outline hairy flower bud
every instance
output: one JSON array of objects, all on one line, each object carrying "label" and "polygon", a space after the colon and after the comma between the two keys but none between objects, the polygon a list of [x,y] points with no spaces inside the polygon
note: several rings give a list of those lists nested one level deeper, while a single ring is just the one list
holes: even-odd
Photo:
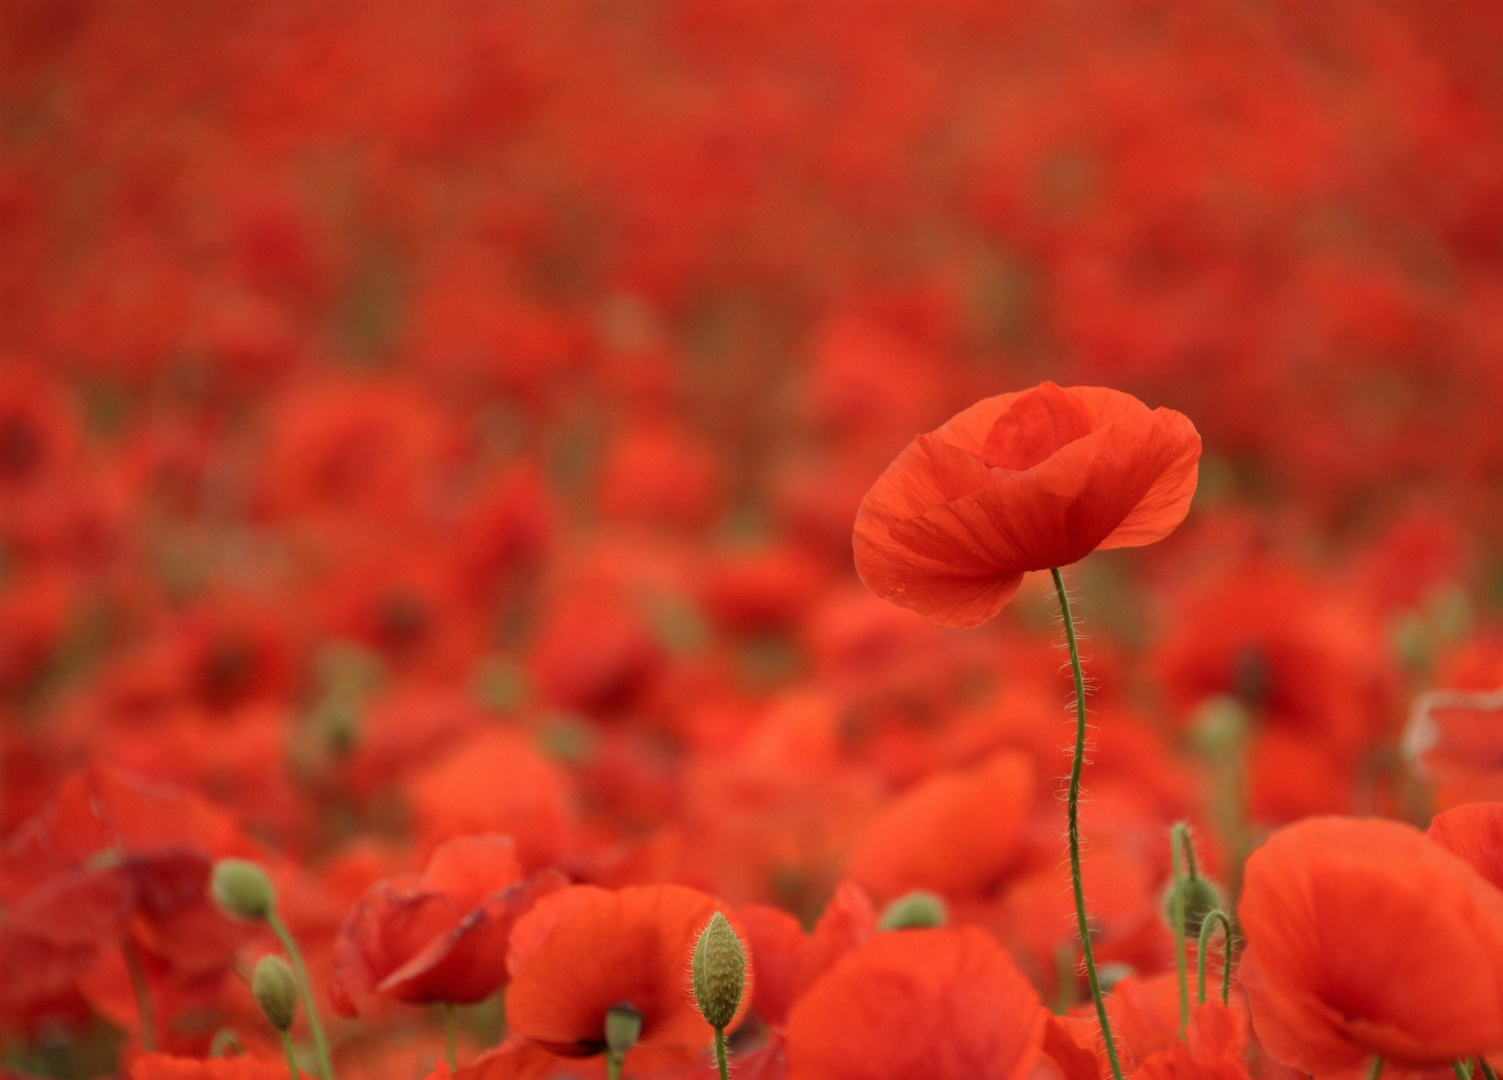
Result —
[{"label": "hairy flower bud", "polygon": [[887,906],[879,923],[879,930],[894,930],[943,927],[947,920],[947,909],[943,899],[934,893],[923,891],[914,891],[896,899]]},{"label": "hairy flower bud", "polygon": [[732,926],[722,913],[717,911],[699,936],[692,958],[692,976],[694,993],[700,1012],[713,1028],[722,1029],[730,1023],[738,1009],[746,982],[747,963],[744,949]]},{"label": "hairy flower bud", "polygon": [[1172,883],[1166,891],[1164,899],[1164,915],[1171,929],[1175,927],[1177,916],[1177,896],[1183,897],[1184,929],[1187,937],[1194,938],[1198,936],[1206,915],[1221,906],[1221,899],[1217,888],[1206,878],[1199,876],[1180,880],[1178,891]]},{"label": "hairy flower bud", "polygon": [[266,1018],[278,1031],[287,1031],[291,1027],[295,1017],[298,998],[298,990],[294,975],[289,965],[278,956],[266,955],[257,963],[252,980],[252,993]]},{"label": "hairy flower bud", "polygon": [[275,892],[263,869],[257,863],[240,859],[222,859],[214,866],[211,885],[212,893],[219,906],[227,913],[240,919],[251,920],[263,919],[270,915],[275,905]]}]

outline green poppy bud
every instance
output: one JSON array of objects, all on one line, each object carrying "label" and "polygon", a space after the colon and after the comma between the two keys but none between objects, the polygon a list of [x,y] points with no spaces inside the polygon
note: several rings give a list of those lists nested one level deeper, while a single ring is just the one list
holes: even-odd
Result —
[{"label": "green poppy bud", "polygon": [[621,1002],[607,1010],[605,1021],[604,1032],[608,1053],[619,1059],[635,1044],[641,1033],[642,1013],[629,1002]]},{"label": "green poppy bud", "polygon": [[222,1027],[216,1032],[211,1041],[209,1055],[211,1059],[219,1059],[231,1056],[237,1056],[243,1052],[243,1047],[238,1037],[232,1028]]},{"label": "green poppy bud", "polygon": [[261,920],[271,914],[275,905],[275,892],[263,869],[257,863],[240,859],[223,859],[216,864],[213,870],[211,888],[215,900],[226,913],[243,920]]},{"label": "green poppy bud", "polygon": [[285,1032],[290,1029],[295,1017],[298,998],[298,989],[294,975],[289,965],[278,956],[266,955],[257,963],[252,980],[252,992],[265,1017],[277,1030]]},{"label": "green poppy bud", "polygon": [[947,908],[941,897],[925,891],[914,891],[896,899],[887,906],[879,923],[879,930],[894,930],[943,927],[947,920]]},{"label": "green poppy bud", "polygon": [[1198,937],[1203,922],[1207,914],[1221,906],[1221,899],[1217,888],[1205,877],[1184,878],[1179,882],[1178,893],[1172,883],[1166,891],[1164,899],[1164,915],[1171,929],[1175,928],[1177,916],[1177,895],[1183,897],[1184,907],[1184,928],[1186,936],[1192,939]]},{"label": "green poppy bud", "polygon": [[747,963],[744,949],[732,926],[721,912],[717,911],[699,936],[691,962],[693,989],[700,1012],[713,1028],[722,1029],[730,1023],[739,1007],[746,980]]}]

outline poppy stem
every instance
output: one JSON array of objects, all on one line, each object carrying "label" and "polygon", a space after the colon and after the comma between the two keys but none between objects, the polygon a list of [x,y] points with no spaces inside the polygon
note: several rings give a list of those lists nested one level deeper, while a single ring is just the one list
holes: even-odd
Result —
[{"label": "poppy stem", "polygon": [[456,1008],[453,1003],[444,1003],[444,1020],[447,1062],[450,1070],[457,1070],[458,1064],[457,1042],[458,1038],[458,1017]]},{"label": "poppy stem", "polygon": [[1182,822],[1176,825],[1174,830],[1183,851],[1187,878],[1193,880],[1199,877],[1194,847],[1188,825]]},{"label": "poppy stem", "polygon": [[1179,1006],[1180,1038],[1184,1038],[1188,1026],[1190,1009],[1188,982],[1188,968],[1186,952],[1186,926],[1185,893],[1181,879],[1181,849],[1189,854],[1188,834],[1183,824],[1175,824],[1171,831],[1171,849],[1173,913],[1173,925]]},{"label": "poppy stem", "polygon": [[286,1030],[279,1032],[290,1074],[291,1080],[300,1080],[300,1076],[291,1039]]},{"label": "poppy stem", "polygon": [[1069,859],[1073,895],[1085,969],[1113,1079],[1124,1080],[1116,1049],[1094,958],[1081,869],[1081,844],[1078,818],[1081,781],[1085,758],[1087,728],[1084,679],[1078,643],[1062,572],[1056,567],[1051,570],[1061,611],[1074,678],[1076,722],[1075,738],[1067,801]]},{"label": "poppy stem", "polygon": [[1472,1062],[1469,1060],[1464,1061],[1459,1060],[1452,1062],[1452,1068],[1457,1080],[1471,1080],[1472,1072]]},{"label": "poppy stem", "polygon": [[715,1047],[717,1064],[720,1080],[729,1080],[725,1032],[724,1027],[716,1027],[715,1032]]},{"label": "poppy stem", "polygon": [[154,1052],[157,1046],[155,1009],[140,952],[128,934],[121,938],[122,953],[138,1008],[141,1049],[148,1053]]},{"label": "poppy stem", "polygon": [[605,1055],[606,1073],[607,1080],[620,1080],[625,1054],[607,1050]]},{"label": "poppy stem", "polygon": [[1498,1080],[1496,1073],[1485,1057],[1479,1057],[1478,1062],[1486,1080]]},{"label": "poppy stem", "polygon": [[1207,957],[1210,935],[1215,924],[1219,921],[1223,929],[1225,953],[1221,995],[1223,1005],[1229,1005],[1230,984],[1233,962],[1233,937],[1231,920],[1228,914],[1220,909],[1215,909],[1205,915],[1200,931],[1197,961],[1198,986],[1197,999],[1199,1004],[1206,1003]]},{"label": "poppy stem", "polygon": [[1058,984],[1055,1007],[1056,1015],[1065,1016],[1076,1003],[1078,986],[1077,987],[1073,947],[1068,943],[1063,943],[1057,947],[1055,955],[1057,980]]},{"label": "poppy stem", "polygon": [[1375,1057],[1372,1065],[1368,1074],[1367,1080],[1378,1080],[1384,1066],[1384,1060],[1380,1057]]},{"label": "poppy stem", "polygon": [[334,1080],[326,1037],[315,1002],[310,980],[300,951],[296,942],[275,910],[266,913],[266,921],[279,940],[292,963],[304,1005],[313,1041],[317,1066],[321,1080]]}]

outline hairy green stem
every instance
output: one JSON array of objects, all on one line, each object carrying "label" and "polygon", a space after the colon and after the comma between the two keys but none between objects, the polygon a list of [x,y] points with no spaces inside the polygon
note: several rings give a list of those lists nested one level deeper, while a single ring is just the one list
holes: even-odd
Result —
[{"label": "hairy green stem", "polygon": [[715,1047],[717,1064],[720,1080],[728,1080],[729,1076],[726,1048],[725,1027],[716,1027],[715,1032]]},{"label": "hairy green stem", "polygon": [[1062,571],[1057,567],[1051,570],[1061,611],[1072,668],[1075,693],[1076,728],[1067,802],[1069,861],[1074,902],[1084,965],[1113,1079],[1124,1080],[1116,1048],[1094,958],[1081,869],[1081,844],[1079,826],[1079,799],[1085,756],[1087,728],[1084,679],[1078,643]]},{"label": "hairy green stem", "polygon": [[314,997],[310,980],[300,951],[296,942],[276,912],[272,911],[266,915],[267,922],[280,941],[292,964],[304,1005],[314,1045],[316,1063],[321,1080],[334,1080],[327,1042]]},{"label": "hairy green stem", "polygon": [[1218,920],[1222,926],[1224,939],[1224,964],[1221,995],[1223,1005],[1229,1005],[1230,986],[1233,963],[1233,934],[1230,916],[1222,909],[1214,909],[1205,916],[1200,929],[1197,962],[1197,1004],[1205,1004],[1207,994],[1207,957],[1211,932]]}]

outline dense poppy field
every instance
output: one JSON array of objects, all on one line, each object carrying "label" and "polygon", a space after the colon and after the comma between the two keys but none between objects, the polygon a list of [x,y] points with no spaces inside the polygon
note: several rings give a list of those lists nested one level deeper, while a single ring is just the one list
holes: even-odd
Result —
[{"label": "dense poppy field", "polygon": [[1106,0],[516,0],[8,0],[0,6],[0,1077],[66,1080],[625,1080],[1297,1080],[1494,1079],[1503,1041],[1503,7],[1483,3]]}]

